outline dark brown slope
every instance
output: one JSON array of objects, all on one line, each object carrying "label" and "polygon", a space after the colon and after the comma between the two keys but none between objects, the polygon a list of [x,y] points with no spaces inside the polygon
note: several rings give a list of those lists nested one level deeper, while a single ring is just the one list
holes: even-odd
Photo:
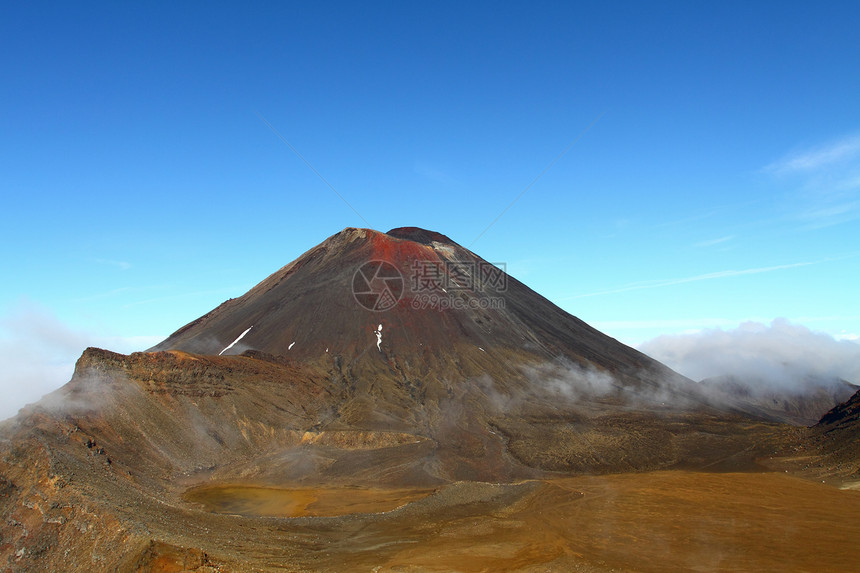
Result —
[{"label": "dark brown slope", "polygon": [[[492,281],[477,276],[471,285],[461,280],[459,289],[451,278],[452,269],[459,268],[475,274],[496,268],[440,233],[414,228],[402,228],[383,233],[365,229],[349,228],[333,236],[264,280],[242,297],[229,300],[201,318],[185,326],[151,350],[179,350],[202,354],[218,354],[247,329],[252,329],[225,354],[239,354],[247,348],[317,364],[329,364],[335,356],[352,368],[386,367],[407,378],[434,377],[465,378],[488,373],[502,380],[525,364],[573,364],[611,374],[622,386],[655,388],[666,381],[678,386],[678,392],[690,383],[656,361],[595,330],[503,272]],[[394,266],[403,278],[403,293],[397,305],[381,313],[363,308],[352,295],[356,271],[368,261],[384,261]],[[416,269],[440,268],[449,287],[420,288]],[[380,346],[376,330],[382,325]],[[436,309],[427,303],[438,301]]]},{"label": "dark brown slope", "polygon": [[838,429],[860,431],[860,391],[856,391],[849,399],[833,408],[824,415],[818,423],[818,427],[833,429]]},{"label": "dark brown slope", "polygon": [[845,477],[860,479],[860,389],[851,398],[833,408],[823,416],[817,425],[812,428],[813,436],[813,442],[819,449],[823,457],[819,465],[830,469],[829,473]]}]

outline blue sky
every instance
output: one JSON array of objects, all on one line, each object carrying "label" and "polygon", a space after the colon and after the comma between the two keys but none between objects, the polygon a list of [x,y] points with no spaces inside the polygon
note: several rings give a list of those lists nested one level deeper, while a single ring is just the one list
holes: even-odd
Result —
[{"label": "blue sky", "polygon": [[[421,226],[443,232],[489,260],[506,262],[509,272],[572,313],[620,340],[636,345],[660,335],[782,319],[848,340],[860,332],[860,306],[856,301],[860,252],[860,43],[857,39],[860,5],[850,2],[610,3],[297,3],[86,3],[7,3],[0,24],[0,57],[4,74],[0,120],[0,183],[2,187],[0,339],[7,350],[46,339],[44,358],[60,365],[87,344],[113,344],[119,351],[139,350],[246,289],[325,238],[347,226]],[[261,116],[278,130],[362,216],[355,215],[267,126]],[[551,166],[489,230],[487,226],[557,157]]]}]

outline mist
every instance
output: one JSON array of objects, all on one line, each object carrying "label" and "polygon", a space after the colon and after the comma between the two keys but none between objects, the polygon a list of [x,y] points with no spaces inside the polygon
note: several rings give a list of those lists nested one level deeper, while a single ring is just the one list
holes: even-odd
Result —
[{"label": "mist", "polygon": [[72,328],[64,324],[48,309],[32,301],[24,300],[0,317],[0,391],[2,395],[0,402],[0,421],[13,416],[25,405],[36,401],[46,394],[55,390],[70,380],[76,361],[87,347],[96,346],[123,353],[145,349],[159,341],[161,336],[124,337],[99,336],[89,332]]},{"label": "mist", "polygon": [[823,380],[840,378],[860,385],[860,344],[849,340],[837,340],[825,333],[813,331],[803,325],[793,324],[781,317],[772,321],[769,325],[757,322],[744,322],[734,329],[710,329],[688,334],[659,336],[640,345],[638,349],[695,381],[717,376],[733,375],[753,386],[784,391],[800,391],[813,379]]},{"label": "mist", "polygon": [[609,373],[599,371],[592,367],[585,368],[573,363],[565,363],[561,366],[557,363],[552,363],[539,366],[522,367],[523,372],[532,380],[535,387],[550,397],[570,401],[605,395],[614,389],[616,385],[615,379]]},{"label": "mist", "polygon": [[[511,414],[520,411],[531,402],[536,402],[568,406],[579,402],[601,397],[616,389],[618,382],[610,374],[591,367],[583,367],[568,361],[558,360],[539,364],[521,365],[519,370],[523,378],[528,384],[519,388],[500,384],[490,376],[486,374],[470,379],[466,386],[481,395],[481,399],[489,406],[491,412],[501,414]],[[446,418],[458,421],[464,412],[459,397],[446,411]]]}]

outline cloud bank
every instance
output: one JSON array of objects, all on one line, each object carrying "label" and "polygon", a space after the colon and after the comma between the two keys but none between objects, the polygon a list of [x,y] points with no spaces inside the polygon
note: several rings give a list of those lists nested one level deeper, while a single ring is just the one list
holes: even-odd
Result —
[{"label": "cloud bank", "polygon": [[0,391],[2,395],[0,402],[0,420],[14,416],[23,405],[36,401],[46,394],[58,388],[70,380],[76,360],[87,346],[97,346],[124,353],[145,349],[159,341],[162,337],[114,337],[98,336],[68,327],[48,310],[30,301],[23,301],[0,318]]},{"label": "cloud bank", "polygon": [[809,377],[840,378],[860,385],[860,344],[847,339],[838,340],[827,334],[813,331],[802,325],[792,324],[785,319],[776,319],[768,325],[757,322],[746,322],[731,330],[709,329],[689,334],[659,336],[640,345],[640,350],[694,380],[724,375],[736,375],[748,381],[787,391],[800,389]]}]

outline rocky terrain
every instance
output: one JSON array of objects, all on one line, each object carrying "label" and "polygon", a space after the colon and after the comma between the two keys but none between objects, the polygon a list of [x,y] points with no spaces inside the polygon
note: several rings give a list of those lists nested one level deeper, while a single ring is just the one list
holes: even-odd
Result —
[{"label": "rocky terrain", "polygon": [[[813,428],[788,425],[714,400],[700,386],[574,318],[508,275],[468,273],[488,263],[439,233],[406,227],[386,233],[346,228],[248,291],[184,327],[150,351],[126,356],[91,347],[80,358],[71,382],[0,426],[0,567],[15,571],[526,571],[849,569],[854,562],[860,492],[836,489],[857,480],[857,397],[830,412]],[[415,281],[415,272],[446,272]]]},{"label": "rocky terrain", "polygon": [[814,450],[816,467],[821,471],[841,476],[850,481],[850,486],[856,489],[860,484],[860,391],[858,391],[850,399],[827,412],[811,431]]}]

